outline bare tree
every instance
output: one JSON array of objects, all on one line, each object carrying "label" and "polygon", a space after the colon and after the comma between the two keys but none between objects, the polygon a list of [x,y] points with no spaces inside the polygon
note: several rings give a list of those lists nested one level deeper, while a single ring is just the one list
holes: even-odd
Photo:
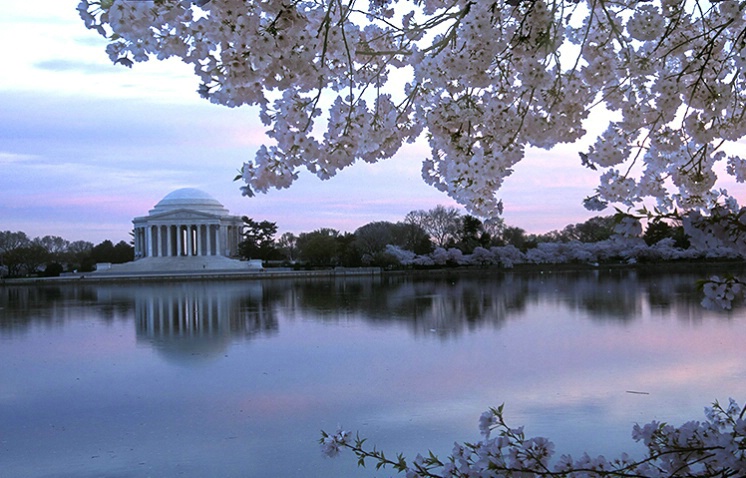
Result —
[{"label": "bare tree", "polygon": [[41,246],[53,257],[57,258],[68,251],[70,243],[62,237],[47,235],[40,238],[34,238],[33,243]]},{"label": "bare tree", "polygon": [[30,240],[26,234],[20,231],[15,232],[9,231],[0,231],[0,254],[11,251],[15,249],[29,244]]},{"label": "bare tree", "polygon": [[282,253],[288,260],[293,261],[297,258],[297,245],[298,237],[294,234],[290,232],[284,232],[277,241],[277,245]]},{"label": "bare tree", "polygon": [[406,215],[405,222],[419,226],[429,234],[436,247],[445,247],[457,240],[460,225],[461,213],[456,207],[439,205],[434,208],[427,211],[421,210],[412,211]]}]

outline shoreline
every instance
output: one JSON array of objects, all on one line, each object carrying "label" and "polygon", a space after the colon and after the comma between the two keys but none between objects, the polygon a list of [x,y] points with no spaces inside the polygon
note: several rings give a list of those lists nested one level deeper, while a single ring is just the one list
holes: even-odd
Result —
[{"label": "shoreline", "polygon": [[38,285],[61,284],[89,284],[115,282],[167,282],[221,280],[256,280],[284,278],[316,278],[356,276],[374,276],[381,275],[381,268],[337,268],[320,270],[264,269],[230,270],[163,272],[154,271],[150,272],[126,273],[94,272],[67,274],[56,277],[36,277],[0,279],[0,288],[4,285]]},{"label": "shoreline", "polygon": [[316,278],[410,276],[419,278],[428,276],[435,277],[463,275],[492,275],[512,273],[546,273],[635,271],[643,273],[678,273],[682,272],[708,274],[717,269],[719,273],[743,271],[746,267],[746,261],[715,261],[695,262],[666,262],[622,264],[521,264],[509,269],[497,266],[465,266],[424,269],[408,269],[384,270],[378,267],[321,269],[315,270],[273,269],[193,271],[180,271],[124,273],[98,272],[67,274],[56,277],[0,278],[0,287],[8,285],[92,284],[118,282],[133,283],[199,281],[216,281],[265,280],[295,278]]}]

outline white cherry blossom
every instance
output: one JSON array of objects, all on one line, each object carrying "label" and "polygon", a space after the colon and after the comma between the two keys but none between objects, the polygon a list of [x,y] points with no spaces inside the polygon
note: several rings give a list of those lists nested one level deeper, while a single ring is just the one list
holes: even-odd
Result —
[{"label": "white cherry blossom", "polygon": [[78,7],[84,25],[109,38],[108,55],[122,65],[176,56],[194,67],[202,97],[227,106],[256,105],[268,131],[268,143],[244,164],[241,176],[245,195],[291,185],[304,167],[324,180],[358,161],[376,162],[394,156],[404,144],[425,134],[431,150],[421,169],[425,181],[456,199],[478,216],[493,217],[502,212],[498,192],[530,146],[549,149],[560,143],[573,143],[584,137],[592,109],[607,109],[615,118],[581,156],[583,165],[598,170],[602,180],[587,205],[594,209],[614,203],[632,208],[651,197],[661,210],[710,208],[717,202],[715,165],[728,161],[727,171],[741,182],[745,176],[740,141],[746,134],[746,91],[745,4],[734,0],[711,1],[507,0],[483,2],[464,0],[374,0],[362,3],[344,0],[282,1],[202,0],[81,0]]}]

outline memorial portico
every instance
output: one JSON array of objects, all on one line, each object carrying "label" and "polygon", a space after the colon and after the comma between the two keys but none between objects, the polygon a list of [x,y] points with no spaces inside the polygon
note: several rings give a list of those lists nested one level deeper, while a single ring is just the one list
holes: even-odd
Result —
[{"label": "memorial portico", "polygon": [[134,230],[135,259],[163,257],[200,257],[221,256],[229,258],[238,257],[238,246],[241,239],[241,217],[230,215],[226,208],[208,194],[200,190],[192,188],[185,188],[174,191],[166,196],[151,210],[147,216],[137,217],[133,220]]}]

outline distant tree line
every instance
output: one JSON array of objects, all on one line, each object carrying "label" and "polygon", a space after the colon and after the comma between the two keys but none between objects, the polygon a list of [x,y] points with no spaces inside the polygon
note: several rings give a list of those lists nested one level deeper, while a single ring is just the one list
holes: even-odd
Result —
[{"label": "distant tree line", "polygon": [[[328,228],[322,228],[298,234],[287,232],[276,238],[278,227],[275,222],[265,220],[259,221],[243,215],[243,239],[239,246],[239,255],[245,259],[258,259],[269,265],[292,265],[296,267],[359,267],[363,266],[398,267],[401,258],[391,252],[390,246],[419,255],[431,254],[437,249],[456,251],[466,255],[493,247],[512,246],[523,253],[543,243],[595,243],[607,240],[614,235],[619,218],[615,216],[595,217],[583,222],[543,234],[529,234],[521,228],[506,226],[502,219],[483,221],[476,217],[461,213],[458,208],[439,205],[429,210],[412,210],[400,222],[376,221],[365,224],[351,233]],[[58,236],[44,236],[31,239],[23,232],[0,231],[0,276],[21,277],[31,275],[55,276],[65,272],[88,272],[94,270],[96,262],[122,263],[134,260],[134,247],[124,241],[114,244],[108,239],[96,245],[86,241],[68,241]],[[676,248],[687,249],[690,243],[680,223],[658,219],[648,224],[642,239],[651,246],[667,238]]]},{"label": "distant tree line", "polygon": [[[456,208],[439,205],[429,210],[416,210],[409,212],[401,222],[377,221],[366,224],[351,233],[324,228],[296,235],[288,232],[275,239],[278,228],[276,222],[260,221],[244,216],[244,239],[238,250],[244,259],[259,259],[266,262],[302,267],[369,266],[394,267],[399,264],[399,258],[390,252],[389,245],[419,255],[431,254],[436,249],[456,250],[464,254],[472,254],[477,248],[486,249],[492,247],[513,246],[523,253],[543,243],[596,243],[610,239],[614,234],[620,218],[614,215],[594,217],[584,222],[569,225],[562,229],[542,234],[529,234],[521,228],[506,226],[501,218],[487,221],[462,213]],[[660,220],[649,222],[642,238],[649,247],[664,239],[671,239],[676,247],[684,249],[689,247],[688,239],[680,222]]]},{"label": "distant tree line", "polygon": [[[536,247],[542,243],[566,243],[574,241],[585,243],[595,243],[610,239],[615,233],[615,229],[619,221],[619,216],[615,215],[593,217],[584,222],[568,225],[564,229],[551,231],[543,234],[527,234],[525,230],[517,227],[505,227],[501,233],[501,239],[496,246],[512,245],[525,252]],[[689,248],[689,240],[680,221],[657,219],[648,223],[641,237],[649,247],[665,239],[673,239],[675,246],[684,249]]]},{"label": "distant tree line", "polygon": [[0,231],[0,276],[21,277],[32,275],[51,276],[57,276],[65,272],[89,272],[94,270],[96,263],[108,262],[113,263],[123,263],[134,260],[134,247],[124,241],[114,244],[110,240],[106,240],[96,245],[87,241],[69,241],[61,237],[48,235],[31,239],[24,232]]}]

